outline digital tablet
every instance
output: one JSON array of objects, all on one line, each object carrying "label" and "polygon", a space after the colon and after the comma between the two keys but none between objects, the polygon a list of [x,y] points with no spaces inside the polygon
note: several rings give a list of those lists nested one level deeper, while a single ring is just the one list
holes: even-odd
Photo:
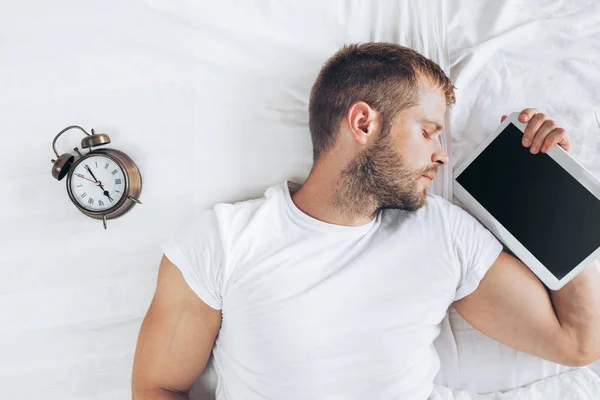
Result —
[{"label": "digital tablet", "polygon": [[454,194],[512,253],[528,266],[545,285],[552,290],[560,289],[600,255],[600,182],[557,144],[547,153],[530,154],[530,148],[523,146],[522,141],[526,124],[518,121],[518,113],[512,113],[500,125],[459,167],[454,174],[453,184]]}]

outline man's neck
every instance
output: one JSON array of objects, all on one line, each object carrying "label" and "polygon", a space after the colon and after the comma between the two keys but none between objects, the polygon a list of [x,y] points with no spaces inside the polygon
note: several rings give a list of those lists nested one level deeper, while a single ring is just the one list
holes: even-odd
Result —
[{"label": "man's neck", "polygon": [[376,216],[377,208],[367,196],[361,196],[345,183],[338,174],[327,173],[327,166],[314,167],[305,183],[292,196],[292,200],[298,209],[315,219],[332,224],[348,226],[359,226],[367,224]]}]

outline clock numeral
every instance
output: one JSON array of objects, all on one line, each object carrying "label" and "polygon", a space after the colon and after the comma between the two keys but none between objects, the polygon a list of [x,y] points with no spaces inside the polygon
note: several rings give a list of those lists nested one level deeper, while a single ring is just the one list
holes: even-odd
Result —
[{"label": "clock numeral", "polygon": [[76,187],[82,187],[84,185],[79,185]]},{"label": "clock numeral", "polygon": [[109,163],[106,163],[104,168],[107,169],[108,169],[109,165]]},{"label": "clock numeral", "polygon": [[109,202],[113,202],[112,198],[108,198],[109,200]]},{"label": "clock numeral", "polygon": [[82,199],[86,197],[87,195],[88,194],[84,192],[81,196]]},{"label": "clock numeral", "polygon": [[89,198],[88,203],[89,204],[93,205],[94,203],[94,199],[93,198]]},{"label": "clock numeral", "polygon": [[115,184],[121,184],[121,179],[115,179]]},{"label": "clock numeral", "polygon": [[115,192],[120,193],[120,191],[116,191],[115,189]]},{"label": "clock numeral", "polygon": [[99,200],[99,206],[104,206],[104,204],[102,200]]},{"label": "clock numeral", "polygon": [[114,175],[118,173],[118,169],[117,171],[116,169],[112,171],[112,175]]},{"label": "clock numeral", "polygon": [[95,162],[96,168],[98,168],[98,164],[97,161]]}]

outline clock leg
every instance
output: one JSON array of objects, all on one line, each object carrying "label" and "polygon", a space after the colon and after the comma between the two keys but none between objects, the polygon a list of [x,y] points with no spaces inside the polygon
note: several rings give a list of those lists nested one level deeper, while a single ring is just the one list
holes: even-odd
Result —
[{"label": "clock leg", "polygon": [[128,196],[128,200],[129,199],[134,202],[138,204],[142,204],[141,201],[130,196]]}]

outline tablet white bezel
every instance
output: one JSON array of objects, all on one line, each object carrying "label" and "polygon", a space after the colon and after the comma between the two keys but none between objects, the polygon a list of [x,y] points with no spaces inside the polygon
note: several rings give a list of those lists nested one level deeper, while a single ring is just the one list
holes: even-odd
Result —
[{"label": "tablet white bezel", "polygon": [[[600,246],[591,254],[579,264],[568,274],[559,280],[503,226],[474,198],[460,184],[456,179],[507,126],[512,123],[523,132],[527,124],[518,121],[519,112],[511,114],[499,125],[497,129],[484,140],[481,144],[455,171],[453,175],[453,189],[456,196],[477,218],[525,264],[529,267],[550,290],[558,290],[576,276],[583,268],[593,263],[594,259],[600,257]],[[600,200],[600,182],[568,153],[556,144],[546,153],[560,165],[582,185]],[[557,205],[557,210],[561,206]]]}]

